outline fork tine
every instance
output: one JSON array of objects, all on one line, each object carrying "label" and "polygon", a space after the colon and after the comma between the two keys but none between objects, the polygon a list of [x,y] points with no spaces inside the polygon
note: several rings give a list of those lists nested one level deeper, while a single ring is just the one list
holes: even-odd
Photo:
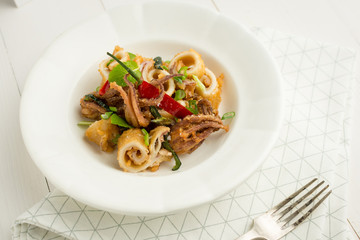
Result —
[{"label": "fork tine", "polygon": [[[282,222],[284,223],[282,227],[283,228],[303,210],[307,207],[313,202],[314,202],[316,198],[322,194],[329,186],[328,184],[327,186],[326,186],[312,198],[308,201],[301,207],[289,216],[284,220]],[[305,218],[311,214],[311,212],[315,210],[326,198],[331,192],[331,190],[316,204],[304,215],[296,222],[298,224],[294,224],[294,228],[295,227],[301,223]]]},{"label": "fork tine", "polygon": [[295,192],[287,198],[269,210],[267,213],[271,213],[272,214],[276,212],[282,207],[292,200],[293,199],[303,191],[314,182],[318,179],[316,178],[315,178],[312,180],[297,191]]},{"label": "fork tine", "polygon": [[325,181],[322,181],[310,190],[300,198],[288,207],[279,213],[278,212],[279,217],[278,220],[279,220],[283,217],[289,212],[296,206],[300,203],[316,190],[318,187],[322,185]]}]

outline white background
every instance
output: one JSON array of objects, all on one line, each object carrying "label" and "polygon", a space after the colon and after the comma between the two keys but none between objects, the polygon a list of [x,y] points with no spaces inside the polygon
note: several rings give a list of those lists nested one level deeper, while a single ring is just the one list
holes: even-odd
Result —
[{"label": "white background", "polygon": [[[35,166],[29,156],[22,141],[19,123],[19,104],[26,77],[35,62],[54,39],[64,31],[73,25],[97,15],[108,9],[127,1],[117,0],[31,0],[17,8],[12,0],[0,0],[0,110],[1,114],[0,123],[0,239],[10,239],[10,227],[16,217],[39,200],[53,188]],[[283,32],[350,48],[360,52],[360,0],[229,0],[198,0],[193,2],[205,5],[226,15],[247,26],[269,27]],[[353,106],[353,124],[351,150],[348,218],[360,231],[360,96],[360,90],[357,86],[354,90],[355,96]],[[20,4],[27,0],[16,0]],[[355,68],[360,69],[359,61]],[[359,70],[355,75],[359,79]]]}]

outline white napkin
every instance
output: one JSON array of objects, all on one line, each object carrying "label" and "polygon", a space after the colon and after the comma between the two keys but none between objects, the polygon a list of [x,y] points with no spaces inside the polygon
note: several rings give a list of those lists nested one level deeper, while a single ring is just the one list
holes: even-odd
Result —
[{"label": "white napkin", "polygon": [[267,210],[311,179],[317,177],[326,180],[333,190],[331,196],[299,227],[287,235],[285,239],[337,239],[342,240],[348,238],[348,226],[346,222],[346,184],[348,180],[347,169],[348,160],[347,147],[349,142],[346,129],[350,120],[345,116],[348,111],[349,88],[353,78],[353,67],[355,60],[355,53],[351,50],[306,39],[290,36],[273,30],[256,28],[252,30],[267,47],[280,66],[285,82],[286,115],[279,139],[261,168],[235,190],[211,203],[186,211],[158,217],[128,216],[110,213],[87,206],[56,190],[52,192],[37,204],[18,217],[12,229],[14,239],[184,239],[233,239],[241,235],[251,227],[252,219]]}]

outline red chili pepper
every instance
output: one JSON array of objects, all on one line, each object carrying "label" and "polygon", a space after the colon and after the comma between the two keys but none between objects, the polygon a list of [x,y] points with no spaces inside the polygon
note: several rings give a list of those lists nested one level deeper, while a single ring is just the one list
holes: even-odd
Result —
[{"label": "red chili pepper", "polygon": [[[163,99],[159,105],[159,107],[163,109],[174,116],[178,118],[183,118],[189,115],[192,115],[193,113],[169,96],[169,95],[165,94],[163,98]],[[140,97],[145,98],[155,98],[159,96],[159,91],[156,87],[145,81],[144,81],[139,85],[138,89]]]},{"label": "red chili pepper", "polygon": [[110,88],[110,84],[108,80],[104,83],[104,84],[99,91],[99,95],[101,96],[105,94],[106,91]]}]

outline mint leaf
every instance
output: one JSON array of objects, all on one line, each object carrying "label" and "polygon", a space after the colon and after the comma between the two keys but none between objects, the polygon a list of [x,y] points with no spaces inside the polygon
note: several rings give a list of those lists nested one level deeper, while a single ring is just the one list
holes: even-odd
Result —
[{"label": "mint leaf", "polygon": [[103,114],[101,114],[101,118],[105,120],[109,119],[110,117],[113,113],[114,112],[106,112]]},{"label": "mint leaf", "polygon": [[136,55],[132,53],[128,52],[131,62],[132,61],[136,58]]},{"label": "mint leaf", "polygon": [[[128,76],[128,80],[134,84],[138,82],[137,81],[133,76]],[[140,70],[135,70],[134,72],[139,79],[141,78],[141,74]]]},{"label": "mint leaf", "polygon": [[[119,64],[120,65],[116,65],[110,73],[109,76],[108,80],[111,84],[111,82],[115,82],[120,86],[124,87],[128,85],[124,82],[124,77],[128,72]],[[132,70],[134,70],[138,68],[138,66],[136,62],[134,61],[127,61],[123,63]],[[131,76],[129,76],[128,79],[130,82],[134,83],[138,82]],[[139,70],[135,70],[136,74],[141,76],[141,72]]]},{"label": "mint leaf", "polygon": [[116,114],[114,114],[116,113],[112,114],[110,120],[111,118],[111,123],[115,125],[117,125],[121,127],[128,128],[134,128],[131,126],[123,119]]},{"label": "mint leaf", "polygon": [[110,106],[109,109],[113,112],[117,112],[117,108],[116,107]]}]

